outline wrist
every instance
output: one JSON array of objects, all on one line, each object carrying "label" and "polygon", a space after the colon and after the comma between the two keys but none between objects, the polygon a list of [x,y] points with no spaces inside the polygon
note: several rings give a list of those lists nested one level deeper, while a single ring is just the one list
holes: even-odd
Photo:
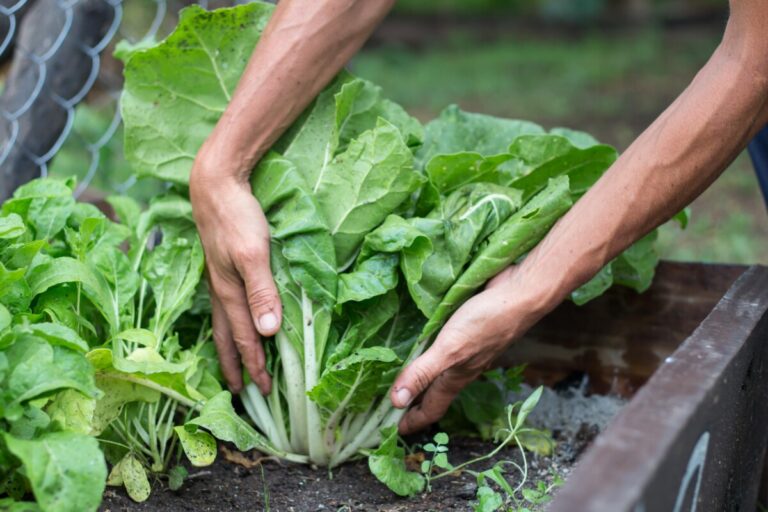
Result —
[{"label": "wrist", "polygon": [[196,156],[190,176],[190,187],[193,182],[211,184],[220,183],[237,183],[241,185],[247,185],[251,174],[259,155],[252,156],[233,144],[223,140],[213,132],[200,148]]},{"label": "wrist", "polygon": [[207,219],[223,217],[230,205],[228,198],[236,197],[244,193],[250,196],[251,192],[249,178],[250,171],[246,172],[239,168],[228,166],[226,160],[212,159],[202,147],[196,158],[189,180],[189,194],[194,216],[199,226],[204,225]]},{"label": "wrist", "polygon": [[515,269],[506,285],[517,297],[517,301],[524,303],[524,309],[530,312],[534,322],[550,312],[566,299],[573,288],[578,285],[570,283],[568,271],[552,271],[552,269],[542,269],[532,261],[527,258]]}]

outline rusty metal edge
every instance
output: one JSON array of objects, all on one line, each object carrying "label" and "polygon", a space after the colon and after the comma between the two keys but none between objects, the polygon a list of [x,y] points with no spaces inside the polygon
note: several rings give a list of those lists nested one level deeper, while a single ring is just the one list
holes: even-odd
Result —
[{"label": "rusty metal edge", "polygon": [[[768,268],[754,265],[741,275],[703,322],[624,408],[583,457],[546,510],[553,512],[635,512],[640,510],[657,511],[643,506],[643,499],[655,491],[650,488],[664,464],[669,464],[670,455],[680,452],[679,444],[690,444],[685,435],[694,420],[700,420],[700,409],[711,404],[712,390],[717,388],[722,376],[742,353],[754,330],[760,326],[764,332],[768,314]],[[755,456],[761,460],[766,446],[762,440],[762,451]],[[755,487],[760,478],[759,471],[754,475]],[[725,332],[722,327],[730,321],[730,326]],[[761,405],[768,410],[768,399]],[[715,509],[699,507],[705,511]]]}]

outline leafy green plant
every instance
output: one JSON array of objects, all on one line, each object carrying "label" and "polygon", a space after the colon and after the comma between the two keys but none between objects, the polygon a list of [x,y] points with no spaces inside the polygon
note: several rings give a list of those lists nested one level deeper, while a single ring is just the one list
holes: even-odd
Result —
[{"label": "leafy green plant", "polygon": [[[188,201],[172,194],[158,199],[145,211],[125,196],[109,199],[120,222],[115,222],[91,205],[74,201],[75,180],[39,179],[20,187],[0,211],[0,493],[5,503],[17,503],[31,493],[42,510],[71,511],[96,510],[108,475],[105,458],[113,464],[108,483],[123,486],[136,501],[149,497],[151,473],[167,474],[181,441],[193,462],[210,456],[212,440],[175,428],[203,410],[207,399],[220,395],[217,363],[210,339],[209,311],[198,308],[206,293],[199,283],[204,261]],[[169,470],[175,485],[180,485],[182,470]]]},{"label": "leafy green plant", "polygon": [[[528,510],[524,504],[540,505],[550,501],[552,490],[562,484],[562,479],[557,476],[553,477],[553,483],[549,485],[539,481],[534,489],[525,487],[528,480],[528,466],[523,435],[539,436],[540,432],[525,425],[525,421],[540,399],[543,388],[536,389],[525,401],[508,406],[507,411],[507,428],[499,431],[502,441],[494,451],[487,455],[466,463],[468,465],[493,456],[506,446],[513,443],[518,447],[521,464],[511,460],[498,461],[492,468],[479,472],[470,471],[477,479],[478,488],[474,510],[480,512],[490,512],[511,507],[516,512],[524,512]],[[505,474],[507,466],[514,468],[519,474],[519,483],[514,487],[510,484]]]},{"label": "leafy green plant", "polygon": [[[366,452],[373,472],[396,492],[407,495],[420,490],[420,475],[404,471],[394,428],[404,412],[393,409],[387,394],[396,373],[425,350],[450,315],[491,277],[525,256],[616,159],[616,151],[584,133],[565,129],[545,130],[536,124],[468,113],[451,106],[424,128],[400,107],[383,97],[379,87],[343,72],[320,94],[253,171],[252,188],[270,223],[272,239],[271,264],[283,306],[283,327],[267,347],[268,367],[275,380],[271,395],[263,397],[254,385],[248,385],[240,400],[259,431],[250,432],[251,446],[283,458],[332,467]],[[271,14],[271,6],[258,2],[234,8],[208,12],[194,6],[183,11],[176,31],[158,45],[126,51],[125,86],[122,102],[127,158],[139,175],[170,181],[184,194],[194,156],[226,107],[247,60]],[[651,235],[632,247],[571,296],[580,305],[601,294],[614,283],[643,291],[650,283],[657,260]],[[227,439],[208,409],[224,404],[211,398],[199,417],[185,424],[187,432]],[[179,67],[201,70],[193,75],[178,74]],[[523,432],[513,428],[515,439]]]}]

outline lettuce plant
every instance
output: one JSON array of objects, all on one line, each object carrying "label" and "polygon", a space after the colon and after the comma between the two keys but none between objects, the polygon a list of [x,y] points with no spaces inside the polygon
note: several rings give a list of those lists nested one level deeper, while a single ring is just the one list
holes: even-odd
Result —
[{"label": "lettuce plant", "polygon": [[[384,98],[377,86],[343,72],[325,89],[253,170],[252,189],[269,219],[272,239],[272,268],[283,305],[283,328],[267,345],[268,365],[275,382],[271,395],[263,397],[251,383],[240,399],[259,432],[256,448],[295,460],[333,467],[378,445],[387,431],[380,456],[393,447],[392,429],[403,413],[392,407],[387,394],[397,372],[424,351],[449,316],[490,278],[521,258],[543,238],[550,228],[616,159],[616,151],[586,134],[564,129],[545,130],[536,124],[468,113],[451,106],[424,127],[396,104]],[[194,156],[225,108],[272,10],[269,4],[253,4],[210,12],[194,7],[184,10],[177,30],[157,46],[124,50],[126,82],[122,102],[128,159],[140,175],[163,179],[185,190]],[[575,302],[584,303],[616,283],[642,290],[649,285],[657,259],[651,235],[628,250],[572,295]],[[375,474],[396,490],[413,492],[413,484],[401,486],[402,471],[392,471],[392,464],[376,464]],[[208,418],[221,403],[209,401],[201,411]],[[187,425],[190,432],[208,428],[194,420]],[[196,69],[194,74],[179,73],[179,69]]]}]

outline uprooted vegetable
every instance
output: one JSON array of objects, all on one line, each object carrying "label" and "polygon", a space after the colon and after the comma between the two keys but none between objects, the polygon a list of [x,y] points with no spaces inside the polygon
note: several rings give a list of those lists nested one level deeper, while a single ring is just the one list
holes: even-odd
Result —
[{"label": "uprooted vegetable", "polygon": [[[283,305],[283,328],[267,346],[268,368],[276,381],[271,394],[265,397],[250,383],[241,398],[246,411],[262,435],[256,447],[265,452],[295,460],[333,467],[377,445],[403,414],[389,403],[388,391],[398,371],[424,351],[449,316],[490,278],[525,255],[616,159],[616,152],[586,134],[564,129],[546,131],[536,124],[467,113],[451,106],[424,128],[400,107],[382,96],[379,87],[344,72],[336,78],[259,163],[252,176],[253,191],[270,221],[272,240],[272,268]],[[198,8],[185,9],[177,30],[158,46],[128,52],[122,109],[125,121],[127,156],[139,174],[166,180],[185,190],[194,156],[224,110],[272,9],[266,4],[257,3],[211,13]],[[571,296],[577,304],[591,300],[616,282],[642,291],[649,285],[657,260],[651,234],[632,247]],[[202,408],[202,418],[213,414],[219,402],[211,400]],[[182,76],[176,71],[180,66],[201,71],[193,76]],[[186,424],[190,433],[206,426],[194,420]]]}]

